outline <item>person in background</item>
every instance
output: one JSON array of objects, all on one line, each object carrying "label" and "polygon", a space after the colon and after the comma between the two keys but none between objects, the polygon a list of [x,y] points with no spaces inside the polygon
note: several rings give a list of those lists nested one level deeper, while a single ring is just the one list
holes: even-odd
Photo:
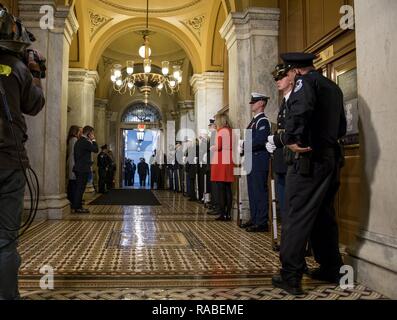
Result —
[{"label": "person in background", "polygon": [[113,152],[110,150],[108,150],[108,154],[107,152],[110,161],[106,184],[107,190],[111,190],[115,188],[115,178],[116,168],[116,164],[114,160]]},{"label": "person in background", "polygon": [[222,221],[231,221],[232,205],[233,201],[232,190],[232,184],[235,180],[234,175],[234,166],[232,156],[232,131],[228,117],[225,115],[217,115],[215,121],[217,129],[216,141],[214,146],[211,147],[211,151],[214,153],[211,162],[211,181],[217,183],[217,192],[220,216],[215,220]]},{"label": "person in background", "polygon": [[98,153],[99,151],[98,146],[96,142],[94,132],[94,128],[87,126],[83,128],[83,133],[79,140],[76,143],[74,149],[74,155],[75,163],[73,171],[76,175],[76,191],[74,195],[74,200],[72,203],[72,208],[75,213],[89,213],[89,210],[82,207],[83,194],[84,194],[91,170],[92,164],[93,164],[92,157],[92,153]]},{"label": "person in background", "polygon": [[217,201],[218,198],[217,193],[217,186],[216,182],[211,182],[211,174],[212,170],[211,161],[214,152],[211,151],[211,147],[215,146],[216,142],[217,128],[216,129],[215,119],[210,119],[210,122],[208,126],[210,137],[209,135],[207,160],[209,165],[207,167],[207,175],[209,182],[209,186],[210,200],[210,204],[209,209],[211,210],[206,213],[213,216],[220,215],[219,209],[219,205]]},{"label": "person in background", "polygon": [[141,158],[141,160],[139,164],[138,165],[138,173],[140,180],[140,186],[142,187],[146,187],[146,181],[149,174],[149,166],[146,162],[144,158]]},{"label": "person in background", "polygon": [[131,186],[134,186],[135,182],[135,176],[137,168],[136,163],[135,165],[134,160],[132,160],[131,163],[132,168],[131,173],[131,177],[130,182]]},{"label": "person in background", "polygon": [[68,200],[72,203],[74,198],[74,194],[76,189],[76,176],[73,170],[75,162],[74,159],[74,148],[75,144],[80,138],[82,134],[82,128],[78,126],[71,126],[69,130],[67,141],[67,158],[66,158],[68,178],[67,192],[67,196]]},{"label": "person in background", "polygon": [[110,190],[107,188],[106,181],[109,169],[112,164],[112,161],[107,153],[108,149],[107,145],[105,145],[101,147],[101,151],[97,158],[98,174],[98,192],[102,194],[105,194]]},{"label": "person in background", "polygon": [[276,177],[276,193],[280,211],[281,221],[283,221],[286,214],[285,195],[285,184],[288,167],[285,160],[284,153],[283,135],[285,132],[285,124],[287,109],[287,103],[293,89],[294,83],[288,76],[289,67],[279,63],[272,74],[277,84],[278,89],[283,95],[283,99],[279,111],[277,122],[277,130],[275,135],[275,139],[278,144],[277,146],[267,143],[266,147],[269,153],[273,155],[273,170]]},{"label": "person in background", "polygon": [[252,131],[252,150],[244,150],[244,154],[252,153],[252,169],[247,178],[251,220],[246,223],[241,225],[241,228],[246,228],[247,232],[269,232],[268,217],[268,183],[269,161],[270,157],[265,145],[271,132],[271,126],[269,121],[264,112],[270,98],[260,93],[252,93],[250,104],[251,110],[254,116],[247,129]]}]

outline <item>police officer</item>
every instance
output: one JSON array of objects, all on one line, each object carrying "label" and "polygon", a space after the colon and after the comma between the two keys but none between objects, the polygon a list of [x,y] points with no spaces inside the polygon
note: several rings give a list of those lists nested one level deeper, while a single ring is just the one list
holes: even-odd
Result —
[{"label": "police officer", "polygon": [[34,38],[17,19],[13,16],[0,4],[0,78],[1,94],[4,99],[0,99],[0,300],[14,300],[19,299],[18,280],[18,272],[21,260],[17,250],[17,238],[22,216],[26,179],[24,171],[30,167],[25,145],[27,138],[27,129],[24,114],[35,116],[41,111],[45,103],[40,77],[42,72],[35,56],[41,56],[37,51],[32,58],[32,54],[24,63],[22,59]]},{"label": "police officer", "polygon": [[[339,87],[333,82],[316,71],[313,65],[314,55],[301,53],[291,53],[282,55],[283,61],[291,67],[288,76],[292,79],[296,73],[296,83],[287,105],[286,133],[282,136],[284,144],[295,154],[290,159],[286,185],[287,205],[288,211],[283,227],[280,256],[282,264],[281,274],[273,277],[273,285],[295,295],[304,294],[300,284],[305,265],[305,250],[307,242],[310,239],[315,258],[321,267],[311,274],[314,279],[332,282],[338,282],[340,268],[343,264],[339,250],[338,227],[335,217],[334,202],[339,185],[339,173],[343,157],[338,141],[346,132],[346,120],[344,111],[343,94]],[[274,145],[278,141],[273,137],[269,137],[268,142]]]},{"label": "police officer", "polygon": [[107,145],[105,145],[101,147],[101,151],[98,155],[97,159],[98,173],[99,178],[98,181],[98,188],[99,188],[98,192],[102,194],[104,194],[109,190],[106,190],[106,181],[109,168],[109,167],[112,163],[112,161],[108,155],[107,152],[108,148]]},{"label": "police officer", "polygon": [[278,64],[272,74],[277,84],[278,90],[282,92],[283,98],[279,111],[277,122],[277,130],[274,137],[275,145],[267,143],[267,149],[270,154],[273,154],[273,170],[276,177],[276,188],[277,198],[279,206],[281,219],[283,221],[286,214],[285,203],[285,187],[286,175],[288,167],[285,160],[284,153],[284,148],[285,146],[283,142],[282,136],[285,132],[285,124],[287,108],[287,102],[292,92],[294,84],[293,80],[289,79],[288,75],[289,67],[282,64]]},{"label": "police officer", "polygon": [[254,116],[247,129],[252,131],[252,150],[244,150],[245,154],[252,151],[252,169],[247,178],[248,184],[248,191],[249,197],[251,218],[249,222],[240,226],[246,229],[247,232],[269,232],[268,221],[268,184],[269,154],[266,148],[266,144],[271,131],[271,126],[269,120],[265,115],[264,111],[269,99],[269,97],[259,93],[252,93],[250,105]]}]

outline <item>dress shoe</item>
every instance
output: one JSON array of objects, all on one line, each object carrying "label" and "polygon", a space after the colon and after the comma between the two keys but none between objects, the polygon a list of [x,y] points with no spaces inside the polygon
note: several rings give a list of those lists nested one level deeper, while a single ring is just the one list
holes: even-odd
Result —
[{"label": "dress shoe", "polygon": [[245,230],[248,232],[252,233],[256,233],[269,232],[269,227],[267,226],[259,226],[256,225],[249,227]]},{"label": "dress shoe", "polygon": [[85,209],[81,208],[83,209],[78,209],[74,210],[74,213],[81,214],[87,214],[91,212],[87,209]]},{"label": "dress shoe", "polygon": [[253,223],[250,221],[246,223],[240,225],[240,229],[241,228],[245,229],[253,226]]},{"label": "dress shoe", "polygon": [[226,218],[222,215],[220,216],[214,220],[218,221],[226,221]]},{"label": "dress shoe", "polygon": [[330,283],[339,285],[340,283],[341,275],[339,274],[330,273],[326,272],[320,268],[316,268],[318,269],[310,270],[308,273],[309,276],[314,280],[316,280]]},{"label": "dress shoe", "polygon": [[219,212],[215,211],[210,211],[206,213],[209,215],[213,215],[211,216],[219,215]]},{"label": "dress shoe", "polygon": [[304,291],[303,291],[301,286],[301,282],[297,280],[293,280],[287,281],[283,279],[281,275],[276,275],[278,276],[273,276],[272,281],[272,283],[274,287],[282,289],[290,294],[295,296],[304,295]]}]

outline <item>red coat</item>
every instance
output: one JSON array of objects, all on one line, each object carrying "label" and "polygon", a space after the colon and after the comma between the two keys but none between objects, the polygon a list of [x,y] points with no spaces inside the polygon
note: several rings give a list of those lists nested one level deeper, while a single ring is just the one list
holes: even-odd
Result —
[{"label": "red coat", "polygon": [[234,182],[234,166],[232,156],[232,129],[228,128],[224,128],[219,130],[218,130],[216,138],[216,145],[211,148],[212,153],[211,162],[211,182]]}]

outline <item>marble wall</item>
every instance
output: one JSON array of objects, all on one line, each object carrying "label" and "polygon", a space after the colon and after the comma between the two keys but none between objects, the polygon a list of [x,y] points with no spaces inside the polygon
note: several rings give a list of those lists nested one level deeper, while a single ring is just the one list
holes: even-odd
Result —
[{"label": "marble wall", "polygon": [[202,74],[195,74],[191,79],[190,83],[193,88],[195,100],[196,134],[199,134],[200,130],[208,128],[209,119],[213,118],[224,106],[223,103],[223,90],[224,74],[220,72],[206,72]]},{"label": "marble wall", "polygon": [[395,106],[395,94],[397,90],[395,75],[390,69],[397,60],[397,46],[395,32],[397,25],[396,13],[397,9],[397,2],[393,0],[368,0],[366,1],[355,1],[356,33],[359,106],[361,129],[361,157],[363,161],[361,185],[362,189],[360,231],[357,237],[357,243],[349,249],[350,258],[348,262],[354,265],[358,280],[371,288],[396,299],[397,295],[397,201],[394,192],[397,179],[397,168],[395,164],[397,157],[394,138],[397,110]]},{"label": "marble wall", "polygon": [[[252,118],[252,115],[249,103],[252,92],[257,92],[265,94],[271,97],[269,104],[265,111],[268,117],[274,121],[276,117],[279,104],[278,97],[278,92],[271,73],[278,62],[278,49],[279,9],[261,8],[250,8],[243,12],[236,12],[229,15],[226,20],[220,31],[221,35],[225,39],[228,51],[229,61],[229,114],[233,127],[242,130],[246,129]],[[249,205],[246,178],[243,176],[240,180],[240,203],[241,213],[244,220],[249,219]],[[244,138],[243,131],[241,137]]]},{"label": "marble wall", "polygon": [[[66,151],[67,119],[69,50],[73,35],[78,31],[78,24],[73,12],[68,6],[55,6],[53,1],[36,0],[38,1],[18,1],[20,17],[24,23],[35,36],[37,40],[32,47],[41,51],[43,55],[47,57],[47,77],[43,84],[46,100],[46,105],[43,111],[36,117],[27,117],[29,140],[27,144],[28,152],[32,167],[37,173],[40,186],[40,192],[39,215],[45,218],[60,218],[70,210],[69,203],[66,198],[65,189],[66,181]],[[54,7],[55,16],[53,29],[41,29],[40,24],[40,9],[44,4]]]}]

